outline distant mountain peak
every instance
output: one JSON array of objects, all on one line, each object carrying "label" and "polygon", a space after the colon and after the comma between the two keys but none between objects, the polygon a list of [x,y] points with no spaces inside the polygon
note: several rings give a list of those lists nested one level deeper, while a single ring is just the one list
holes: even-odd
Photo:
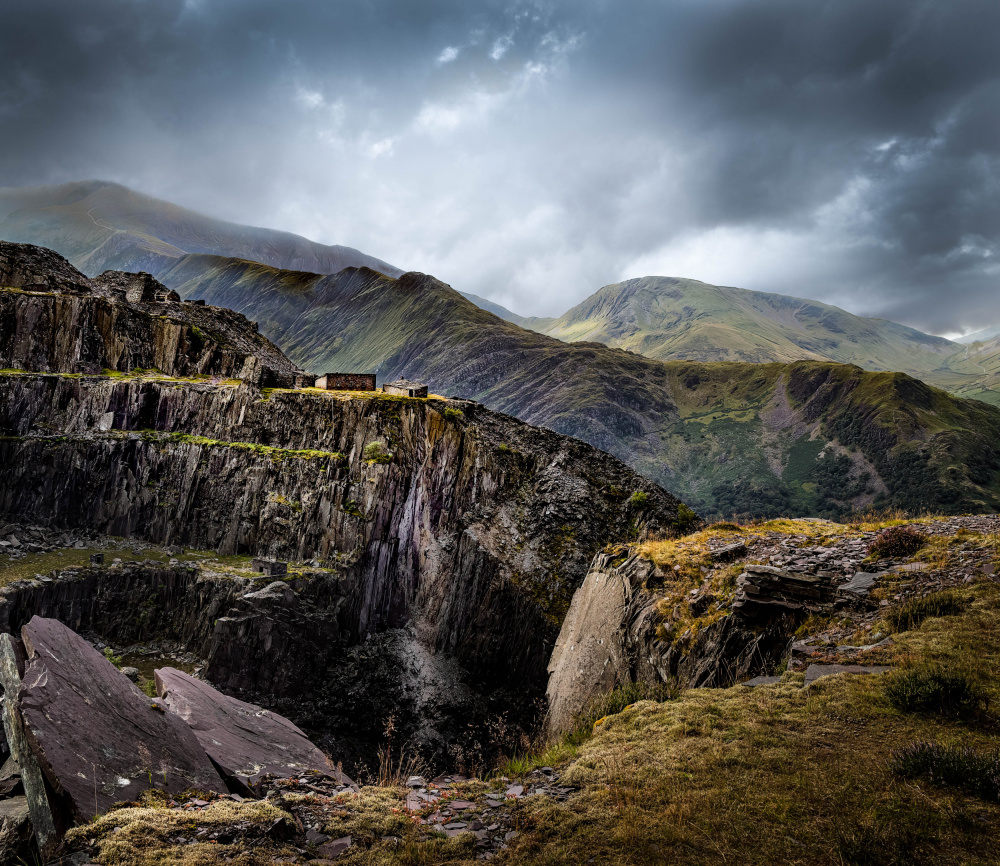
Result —
[{"label": "distant mountain peak", "polygon": [[349,247],[322,244],[288,232],[237,224],[207,216],[110,181],[86,180],[56,185],[0,189],[0,238],[37,243],[58,251],[91,276],[107,269],[146,270],[154,273],[185,254],[206,254],[257,261],[281,269],[327,274],[350,266],[367,267],[392,277],[402,275],[403,269]]}]

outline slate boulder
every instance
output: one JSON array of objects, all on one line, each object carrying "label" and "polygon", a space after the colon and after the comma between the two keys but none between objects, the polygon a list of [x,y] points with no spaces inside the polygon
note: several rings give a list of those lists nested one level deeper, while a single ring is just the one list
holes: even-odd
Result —
[{"label": "slate boulder", "polygon": [[59,621],[35,616],[21,631],[27,658],[18,699],[29,747],[51,787],[79,822],[107,810],[114,803],[136,799],[142,791],[153,788],[177,794],[187,789],[227,793],[227,788],[189,727],[159,701],[146,696],[90,644]]},{"label": "slate boulder", "polygon": [[353,784],[306,736],[297,726],[283,716],[222,694],[208,684],[174,668],[165,668],[154,671],[157,693],[171,712],[188,724],[194,735],[232,789],[253,788],[263,775],[290,778],[313,770],[335,778],[342,784]]}]

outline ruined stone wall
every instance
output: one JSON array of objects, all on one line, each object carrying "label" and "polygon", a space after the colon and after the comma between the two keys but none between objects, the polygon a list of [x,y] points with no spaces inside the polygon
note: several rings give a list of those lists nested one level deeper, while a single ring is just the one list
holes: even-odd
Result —
[{"label": "ruined stone wall", "polygon": [[341,390],[372,391],[376,390],[376,374],[327,373],[316,380],[316,387],[327,390]]}]

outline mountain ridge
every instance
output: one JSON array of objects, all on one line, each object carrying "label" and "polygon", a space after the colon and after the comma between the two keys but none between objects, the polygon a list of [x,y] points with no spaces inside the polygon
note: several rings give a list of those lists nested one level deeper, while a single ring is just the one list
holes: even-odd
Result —
[{"label": "mountain ridge", "polygon": [[242,225],[216,219],[108,181],[84,181],[50,186],[13,188],[0,188],[0,235],[7,240],[34,243],[55,249],[90,276],[107,269],[154,272],[164,266],[167,260],[186,254],[211,254],[250,259],[286,269],[305,269],[327,274],[349,266],[368,266],[394,277],[404,273],[401,269],[347,246],[323,245],[289,232]]},{"label": "mountain ridge", "polygon": [[758,364],[731,362],[660,361],[598,343],[568,343],[497,318],[431,276],[410,272],[395,280],[363,267],[325,276],[288,272],[244,262],[189,257],[161,278],[184,295],[231,307],[260,322],[261,329],[298,364],[312,370],[352,369],[374,372],[383,380],[400,377],[425,381],[439,394],[459,394],[521,419],[581,439],[620,458],[708,516],[794,512],[838,516],[879,503],[918,510],[1000,506],[1000,409],[957,398],[901,372],[868,372],[857,366],[822,361]]}]

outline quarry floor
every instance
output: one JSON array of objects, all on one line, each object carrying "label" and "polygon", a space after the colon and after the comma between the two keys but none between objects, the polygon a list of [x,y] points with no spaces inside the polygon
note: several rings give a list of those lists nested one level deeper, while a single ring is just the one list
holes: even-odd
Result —
[{"label": "quarry floor", "polygon": [[[539,744],[497,768],[482,768],[474,777],[420,778],[420,769],[389,748],[379,774],[356,792],[332,793],[321,778],[275,782],[263,801],[203,798],[127,804],[70,833],[75,860],[106,865],[261,863],[416,864],[493,862],[527,864],[785,863],[790,864],[984,864],[1000,862],[997,736],[1000,731],[1000,587],[995,577],[1000,540],[995,517],[923,519],[915,525],[931,540],[872,591],[876,604],[865,614],[807,620],[778,679],[760,686],[682,690],[661,701],[641,700],[596,719],[583,718],[577,731],[554,744]],[[797,548],[832,548],[847,538],[868,538],[887,522],[851,526],[805,521],[773,521],[763,526],[713,528],[660,549],[658,556],[697,560],[709,548],[739,537],[748,542],[749,559],[764,563]],[[964,749],[994,782],[958,787],[904,765],[905,751],[923,742]],[[900,685],[938,682],[942,677],[973,696],[964,705],[914,700]],[[810,664],[858,663],[886,665],[891,672],[873,676],[831,675],[805,685]]]}]

